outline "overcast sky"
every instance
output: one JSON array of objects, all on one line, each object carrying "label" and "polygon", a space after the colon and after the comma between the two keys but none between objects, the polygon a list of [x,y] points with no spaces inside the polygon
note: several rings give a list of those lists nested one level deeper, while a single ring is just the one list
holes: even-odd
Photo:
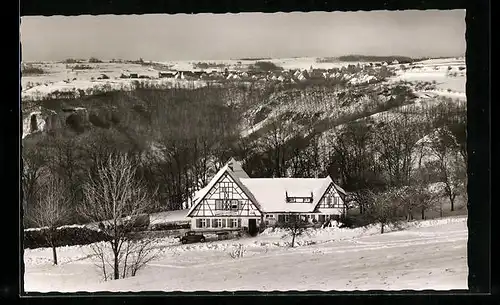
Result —
[{"label": "overcast sky", "polygon": [[336,56],[352,54],[377,55],[400,55],[416,57],[429,56],[460,56],[465,54],[465,10],[453,10],[443,11],[434,10],[430,11],[398,11],[282,13],[268,14],[263,13],[174,15],[145,15],[53,16],[49,17],[39,16],[22,17],[21,28],[22,55],[24,61],[45,60],[62,60],[68,58],[88,58],[93,56],[103,59],[138,59],[163,61],[174,60],[184,60],[235,59],[245,57],[269,57]]}]

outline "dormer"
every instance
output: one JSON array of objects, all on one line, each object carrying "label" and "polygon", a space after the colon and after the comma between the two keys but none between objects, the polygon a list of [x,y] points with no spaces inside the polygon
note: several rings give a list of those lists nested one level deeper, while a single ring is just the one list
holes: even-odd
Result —
[{"label": "dormer", "polygon": [[313,201],[313,194],[311,191],[310,196],[298,196],[292,195],[294,196],[289,196],[287,190],[285,193],[285,198],[287,203],[312,203]]}]

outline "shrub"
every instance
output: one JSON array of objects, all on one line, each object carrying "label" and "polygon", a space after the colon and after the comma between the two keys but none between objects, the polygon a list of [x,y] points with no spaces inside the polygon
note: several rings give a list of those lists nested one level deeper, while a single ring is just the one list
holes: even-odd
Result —
[{"label": "shrub", "polygon": [[91,63],[101,63],[103,62],[99,59],[94,57],[91,57],[88,62]]},{"label": "shrub", "polygon": [[76,59],[70,58],[67,59],[63,62],[69,64],[74,63],[80,63],[81,61]]},{"label": "shrub", "polygon": [[360,214],[358,215],[348,215],[341,218],[341,224],[340,228],[351,228],[362,227],[373,223],[374,222],[373,218],[366,214]]},{"label": "shrub", "polygon": [[283,68],[274,64],[274,63],[266,61],[259,61],[249,67],[251,68],[249,69],[261,71],[267,71],[265,72],[272,71],[279,71],[283,70]]},{"label": "shrub", "polygon": [[[85,245],[97,242],[110,240],[110,237],[103,232],[94,230],[86,227],[61,227],[56,230],[55,239],[56,247],[80,245]],[[45,229],[33,230],[24,230],[24,249],[32,249],[44,247],[50,247],[46,237],[48,229],[44,228]]]},{"label": "shrub", "polygon": [[85,70],[92,69],[92,67],[88,65],[78,64],[72,67],[73,70]]},{"label": "shrub", "polygon": [[80,133],[84,132],[85,128],[84,127],[85,122],[83,122],[83,119],[77,114],[72,114],[68,116],[66,120],[66,124],[74,131]]},{"label": "shrub", "polygon": [[154,224],[151,226],[151,230],[156,231],[176,230],[181,229],[190,229],[190,223],[175,223],[171,222],[169,223],[162,223]]},{"label": "shrub", "polygon": [[45,72],[42,68],[36,67],[32,65],[23,65],[21,71],[22,74],[27,75],[33,75],[44,74]]}]

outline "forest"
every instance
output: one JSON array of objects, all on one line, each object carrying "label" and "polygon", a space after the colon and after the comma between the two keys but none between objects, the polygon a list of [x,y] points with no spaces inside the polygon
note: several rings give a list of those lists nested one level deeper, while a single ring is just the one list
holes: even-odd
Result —
[{"label": "forest", "polygon": [[[134,169],[134,177],[152,200],[147,212],[183,209],[192,199],[195,191],[204,187],[219,168],[232,157],[240,161],[251,177],[322,177],[329,175],[347,191],[362,213],[372,206],[374,194],[397,194],[399,190],[411,188],[415,192],[425,193],[428,185],[439,182],[444,185],[442,194],[453,204],[457,196],[466,193],[467,154],[466,143],[466,103],[446,98],[436,98],[434,103],[416,104],[414,95],[404,84],[393,87],[389,98],[382,99],[375,89],[376,84],[351,87],[344,83],[333,86],[314,85],[300,90],[271,83],[245,85],[227,82],[224,86],[208,86],[200,88],[176,88],[164,89],[145,87],[128,92],[118,91],[68,100],[48,100],[36,102],[56,113],[57,124],[49,130],[27,136],[22,142],[22,180],[24,223],[26,227],[37,226],[29,215],[34,214],[49,192],[64,198],[65,216],[58,224],[85,223],[85,219],[77,209],[86,202],[85,188],[110,156],[127,155]],[[266,121],[260,131],[248,136],[241,132],[255,121]],[[83,114],[61,115],[66,108],[85,107]],[[420,202],[407,207],[409,215],[418,209],[424,213],[426,206]]]}]

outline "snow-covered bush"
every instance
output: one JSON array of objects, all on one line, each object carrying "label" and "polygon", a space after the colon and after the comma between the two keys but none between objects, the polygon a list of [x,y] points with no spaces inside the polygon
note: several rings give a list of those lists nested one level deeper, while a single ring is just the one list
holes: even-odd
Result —
[{"label": "snow-covered bush", "polygon": [[[55,243],[57,247],[79,245],[85,245],[97,242],[109,240],[109,237],[103,232],[84,227],[73,226],[75,227],[62,227],[57,229],[54,234]],[[24,230],[24,239],[23,244],[25,249],[32,249],[46,247],[50,247],[47,241],[46,235],[48,231],[48,228],[44,228],[39,230]]]},{"label": "snow-covered bush", "polygon": [[244,245],[242,244],[238,244],[237,246],[232,249],[229,253],[230,257],[234,259],[240,258],[243,257],[246,251]]}]

